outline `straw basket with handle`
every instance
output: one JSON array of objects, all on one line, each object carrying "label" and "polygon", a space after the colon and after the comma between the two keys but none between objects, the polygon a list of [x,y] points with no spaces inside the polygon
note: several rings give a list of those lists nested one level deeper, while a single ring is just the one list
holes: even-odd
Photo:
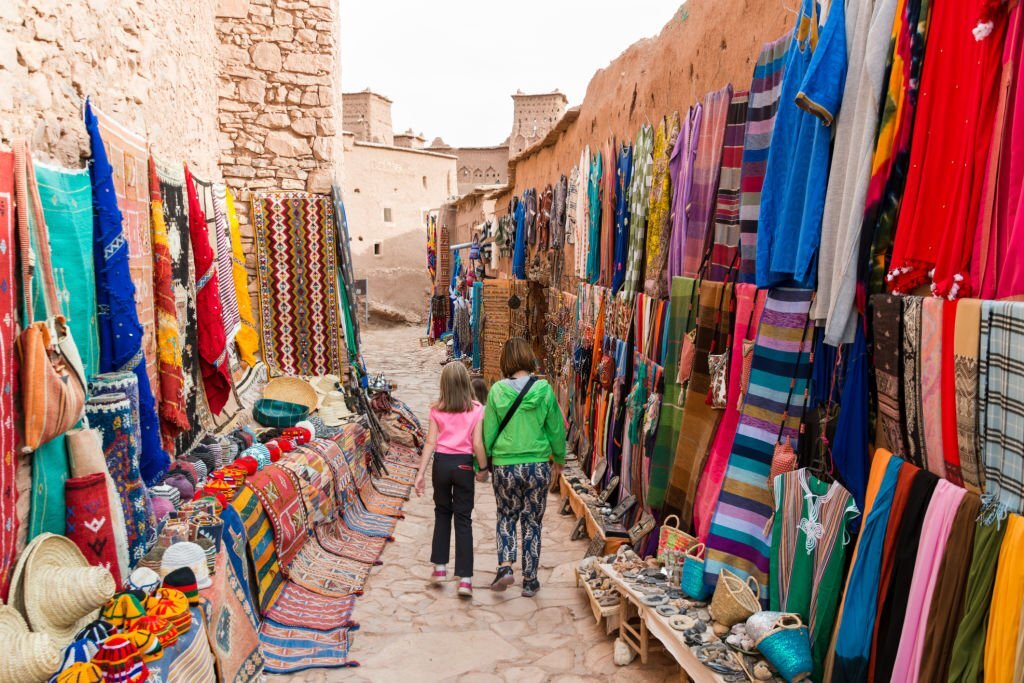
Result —
[{"label": "straw basket with handle", "polygon": [[719,579],[709,607],[712,618],[717,622],[731,628],[735,624],[746,621],[750,616],[760,609],[759,597],[760,587],[756,579],[751,576],[745,581],[735,574],[726,569],[721,569]]},{"label": "straw basket with handle", "polygon": [[660,527],[657,558],[664,562],[665,553],[669,551],[677,551],[684,554],[691,546],[697,543],[697,539],[679,528],[680,520],[677,515],[672,514],[667,516]]},{"label": "straw basket with handle", "polygon": [[808,628],[802,622],[798,614],[783,613],[779,615],[768,632],[754,643],[757,648],[788,683],[799,681],[808,680],[813,671],[813,659]]}]

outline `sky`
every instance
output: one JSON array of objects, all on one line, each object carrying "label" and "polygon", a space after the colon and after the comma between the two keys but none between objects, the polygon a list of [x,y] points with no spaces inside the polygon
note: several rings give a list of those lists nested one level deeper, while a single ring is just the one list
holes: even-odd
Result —
[{"label": "sky", "polygon": [[514,0],[508,3],[491,0],[341,0],[342,82],[343,92],[361,91],[367,87],[391,99],[394,131],[401,132],[409,128],[431,140],[438,135],[453,146],[484,146],[500,144],[510,133],[512,122],[512,94],[519,89],[526,93],[562,90],[573,107],[581,102],[591,77],[639,39],[656,35],[679,10],[681,0]]}]

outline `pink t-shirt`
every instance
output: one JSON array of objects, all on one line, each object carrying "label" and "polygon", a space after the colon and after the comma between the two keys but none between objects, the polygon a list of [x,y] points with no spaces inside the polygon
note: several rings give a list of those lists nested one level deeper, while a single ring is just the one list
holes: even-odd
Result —
[{"label": "pink t-shirt", "polygon": [[472,410],[465,412],[444,412],[431,407],[428,417],[438,426],[438,435],[436,452],[452,454],[473,454],[473,435],[476,424],[483,419],[484,407],[474,400]]}]

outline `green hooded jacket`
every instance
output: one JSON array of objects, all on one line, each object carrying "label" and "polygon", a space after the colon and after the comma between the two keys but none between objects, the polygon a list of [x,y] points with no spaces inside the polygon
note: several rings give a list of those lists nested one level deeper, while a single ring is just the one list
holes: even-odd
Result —
[{"label": "green hooded jacket", "polygon": [[563,417],[552,387],[544,380],[538,380],[533,385],[503,432],[496,437],[500,425],[519,393],[518,389],[505,381],[500,381],[493,385],[489,393],[483,421],[483,440],[493,465],[498,466],[549,461],[552,455],[555,463],[564,464],[566,451],[566,438]]}]

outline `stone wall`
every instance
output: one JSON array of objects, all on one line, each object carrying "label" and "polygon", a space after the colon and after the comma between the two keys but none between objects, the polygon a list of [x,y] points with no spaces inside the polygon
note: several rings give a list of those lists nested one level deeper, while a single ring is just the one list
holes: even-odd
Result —
[{"label": "stone wall", "polygon": [[456,157],[431,151],[359,142],[347,134],[343,186],[356,277],[368,279],[371,313],[395,320],[419,321],[426,314],[429,288],[425,257],[427,215],[455,193]]},{"label": "stone wall", "polygon": [[182,0],[97,2],[93,0],[0,0],[0,145],[8,146],[13,138],[30,138],[36,158],[77,168],[88,154],[88,140],[81,117],[82,98],[90,95],[95,106],[150,140],[157,154],[188,161],[202,177],[217,177],[218,152],[216,83],[217,61],[213,1]]},{"label": "stone wall", "polygon": [[226,182],[236,194],[243,240],[247,247],[251,246],[251,229],[248,224],[250,191],[275,190],[327,193],[339,178],[342,153],[341,126],[342,117],[337,0],[217,0],[217,54],[221,65],[218,86],[218,120],[220,131],[220,164]]}]

